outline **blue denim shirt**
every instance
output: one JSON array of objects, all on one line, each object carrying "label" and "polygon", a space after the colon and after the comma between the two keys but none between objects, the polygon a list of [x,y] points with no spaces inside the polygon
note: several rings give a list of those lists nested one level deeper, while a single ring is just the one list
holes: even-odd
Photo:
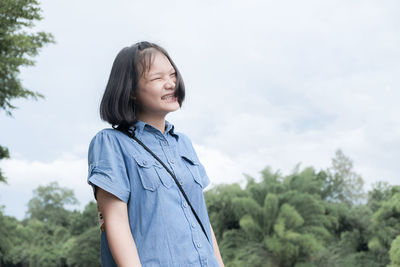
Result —
[{"label": "blue denim shirt", "polygon": [[[202,190],[210,183],[204,167],[200,162],[190,140],[186,135],[174,131],[174,126],[166,120],[165,134],[156,128],[142,121],[138,121],[135,125],[135,136],[153,151],[170,169],[175,175],[183,188],[206,230],[209,242],[172,177],[158,161],[133,139],[114,129],[105,129],[99,132],[91,141],[88,155],[89,170],[88,183],[97,186],[114,195],[127,204],[130,228],[136,245],[141,263],[143,267],[164,266],[219,266],[213,251],[210,224]],[[111,254],[107,241],[106,230],[101,233],[101,258],[103,266],[116,266]]]}]

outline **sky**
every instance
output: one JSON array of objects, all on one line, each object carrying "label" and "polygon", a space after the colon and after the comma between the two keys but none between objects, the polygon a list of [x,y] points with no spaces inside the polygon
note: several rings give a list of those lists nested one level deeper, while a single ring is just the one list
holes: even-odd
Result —
[{"label": "sky", "polygon": [[400,159],[400,32],[399,1],[336,1],[305,0],[301,1],[237,1],[233,0],[207,1],[164,1],[102,0],[72,1],[42,0],[41,4],[43,20],[35,24],[35,30],[51,32],[55,37],[56,43],[45,46],[36,58],[36,66],[21,69],[20,77],[25,88],[44,94],[45,98],[37,101],[19,99],[12,102],[19,107],[10,118],[0,111],[0,144],[9,148],[12,158],[0,161],[0,168],[7,178],[8,184],[0,184],[0,205],[4,205],[4,213],[21,219],[26,216],[27,204],[35,188],[56,181],[62,186],[73,189],[80,204],[74,208],[82,209],[94,197],[87,182],[87,151],[90,140],[100,130],[110,126],[99,119],[99,104],[115,57],[122,48],[144,40],[157,43],[167,50],[182,74],[186,87],[186,98],[181,109],[168,115],[166,119],[175,125],[175,129],[189,136],[212,182],[208,189],[222,183],[245,183],[245,173],[259,180],[261,170],[268,166],[287,175],[300,163],[301,168],[312,166],[317,170],[329,168],[336,150],[340,149],[354,162],[354,170],[362,176],[368,190],[374,182],[385,181],[393,185],[399,184]]}]

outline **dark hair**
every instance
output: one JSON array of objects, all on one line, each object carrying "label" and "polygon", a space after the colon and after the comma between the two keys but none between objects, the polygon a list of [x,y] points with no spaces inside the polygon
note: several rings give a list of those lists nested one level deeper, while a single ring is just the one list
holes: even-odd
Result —
[{"label": "dark hair", "polygon": [[136,120],[135,112],[138,108],[138,103],[133,97],[137,93],[139,79],[143,75],[145,71],[150,69],[156,51],[163,53],[168,59],[175,70],[176,75],[175,94],[178,98],[178,102],[181,108],[185,95],[185,88],[183,80],[178,69],[170,57],[165,49],[156,44],[143,41],[145,42],[139,42],[129,47],[125,47],[119,52],[114,61],[109,78],[100,106],[100,113],[101,119],[108,122],[114,127],[126,128],[134,124]]}]

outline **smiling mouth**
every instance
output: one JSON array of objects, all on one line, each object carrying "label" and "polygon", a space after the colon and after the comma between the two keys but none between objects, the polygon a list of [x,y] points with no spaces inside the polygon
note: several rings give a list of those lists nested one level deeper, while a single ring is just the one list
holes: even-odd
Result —
[{"label": "smiling mouth", "polygon": [[163,96],[161,99],[165,100],[169,100],[173,98],[175,98],[174,94],[170,94],[170,95]]}]

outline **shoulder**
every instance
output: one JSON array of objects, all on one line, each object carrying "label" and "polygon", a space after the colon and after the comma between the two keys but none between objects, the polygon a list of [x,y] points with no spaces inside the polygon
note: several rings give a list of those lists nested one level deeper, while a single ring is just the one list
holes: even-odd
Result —
[{"label": "shoulder", "polygon": [[116,142],[120,140],[124,135],[123,133],[117,130],[110,128],[106,128],[96,133],[94,137],[92,138],[91,143],[101,143],[106,141],[109,142]]},{"label": "shoulder", "polygon": [[124,153],[124,142],[128,141],[129,139],[125,134],[117,130],[110,128],[106,128],[96,133],[92,139],[89,145],[89,154],[94,153],[114,154],[117,153]]}]

